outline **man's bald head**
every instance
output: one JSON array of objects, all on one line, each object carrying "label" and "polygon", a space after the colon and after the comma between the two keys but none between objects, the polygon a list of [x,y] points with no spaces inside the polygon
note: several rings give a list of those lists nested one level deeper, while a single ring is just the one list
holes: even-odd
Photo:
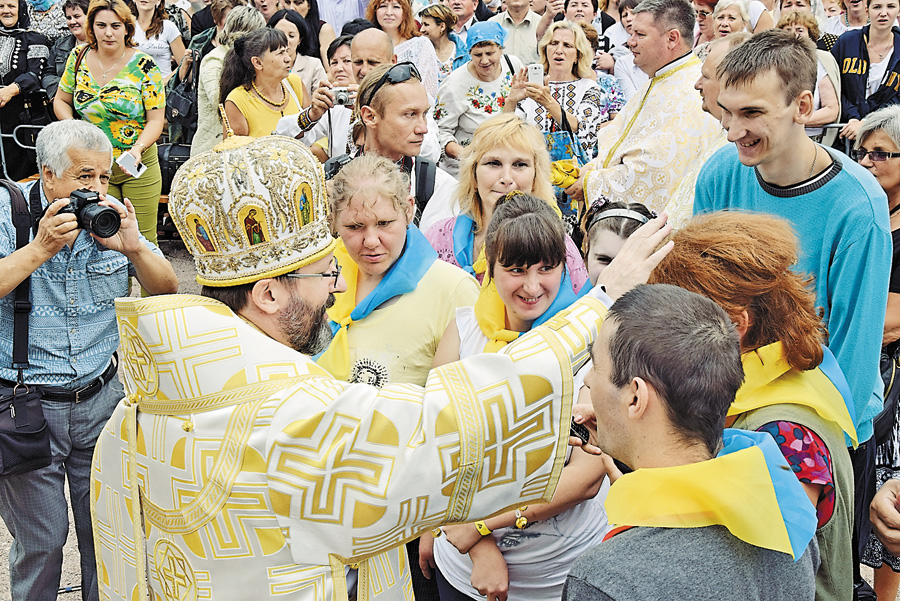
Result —
[{"label": "man's bald head", "polygon": [[356,81],[360,83],[368,72],[379,65],[396,62],[393,45],[389,35],[380,29],[372,28],[358,32],[354,37],[351,44],[351,59],[353,66],[353,70]]}]

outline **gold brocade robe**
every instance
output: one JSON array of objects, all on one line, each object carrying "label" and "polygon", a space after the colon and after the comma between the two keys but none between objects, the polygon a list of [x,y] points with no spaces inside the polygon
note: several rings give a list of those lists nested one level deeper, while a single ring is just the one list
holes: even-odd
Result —
[{"label": "gold brocade robe", "polygon": [[358,600],[413,599],[403,543],[443,523],[468,522],[537,500],[550,500],[563,467],[574,392],[572,374],[586,361],[605,307],[589,297],[494,355],[481,355],[431,371],[425,388],[392,384],[381,389],[334,380],[309,358],[273,340],[212,299],[182,294],[117,301],[122,370],[129,396],[120,403],[99,438],[93,460],[91,497],[101,599],[165,601],[275,599],[314,601],[346,601],[345,566],[359,566]]},{"label": "gold brocade robe", "polygon": [[664,211],[670,198],[692,165],[720,135],[722,127],[718,121],[703,111],[700,95],[693,87],[700,75],[700,62],[692,53],[669,64],[643,85],[611,123],[598,133],[598,157],[589,163],[594,167],[584,177],[584,197],[588,204],[601,197],[610,201],[639,202],[658,212]]}]

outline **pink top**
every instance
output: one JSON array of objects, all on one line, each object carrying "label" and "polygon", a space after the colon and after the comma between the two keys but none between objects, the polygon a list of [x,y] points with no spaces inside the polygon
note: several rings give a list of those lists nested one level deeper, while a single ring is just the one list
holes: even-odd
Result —
[{"label": "pink top", "polygon": [[[456,220],[455,216],[435,223],[425,234],[426,238],[438,254],[439,259],[458,267],[471,267],[459,265],[454,252],[453,235]],[[588,273],[584,262],[577,247],[567,234],[566,239],[566,264],[574,292],[578,293],[588,279]],[[483,279],[483,274],[477,274],[476,277],[480,284]]]}]

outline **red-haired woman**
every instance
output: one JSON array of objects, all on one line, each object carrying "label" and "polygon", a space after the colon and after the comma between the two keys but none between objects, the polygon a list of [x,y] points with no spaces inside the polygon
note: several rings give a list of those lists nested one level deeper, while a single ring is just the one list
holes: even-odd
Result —
[{"label": "red-haired woman", "polygon": [[740,335],[745,379],[727,416],[730,427],[767,432],[773,436],[817,510],[818,524],[817,535],[822,562],[816,577],[817,599],[849,599],[852,595],[851,535],[853,522],[853,473],[844,435],[857,438],[848,407],[850,391],[832,353],[824,345],[826,332],[814,304],[811,279],[790,270],[797,260],[797,239],[789,224],[776,216],[737,212],[719,212],[696,217],[673,235],[674,249],[653,272],[649,282],[673,284],[713,299],[729,314]]}]

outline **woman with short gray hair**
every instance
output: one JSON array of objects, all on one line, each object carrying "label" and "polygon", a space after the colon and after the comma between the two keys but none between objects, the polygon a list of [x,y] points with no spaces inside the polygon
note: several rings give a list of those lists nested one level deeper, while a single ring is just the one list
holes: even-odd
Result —
[{"label": "woman with short gray hair", "polygon": [[[900,105],[892,105],[873,112],[866,116],[858,132],[856,147],[851,153],[854,159],[869,170],[887,194],[893,249],[892,263],[884,330],[882,353],[882,375],[886,378],[885,385],[887,389],[900,351]],[[874,587],[879,598],[891,599],[896,598],[900,582],[900,559],[888,552],[875,536],[870,537],[860,561],[875,569]],[[889,436],[878,442],[875,453],[876,473],[876,485],[879,489],[888,479],[900,477],[900,423],[895,409]],[[891,369],[887,374],[885,369],[889,364]]]},{"label": "woman with short gray hair", "polygon": [[712,17],[716,33],[716,37],[724,37],[732,33],[743,31],[752,31],[748,3],[744,0],[720,0],[716,5]]}]

